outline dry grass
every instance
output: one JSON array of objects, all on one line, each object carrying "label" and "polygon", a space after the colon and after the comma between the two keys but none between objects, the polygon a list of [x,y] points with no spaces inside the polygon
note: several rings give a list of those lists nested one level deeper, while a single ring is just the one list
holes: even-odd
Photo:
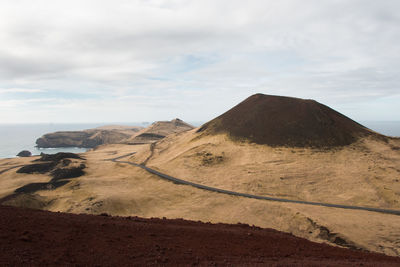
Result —
[{"label": "dry grass", "polygon": [[[24,185],[29,183],[40,182],[45,182],[49,180],[48,176],[40,174],[17,174],[16,171],[20,168],[18,167],[5,172],[0,175],[0,199],[12,193],[16,189]],[[20,158],[4,159],[0,159],[0,172],[8,169],[15,166],[26,164],[30,163],[31,160],[39,158],[40,157],[31,157],[27,158]]]},{"label": "dry grass", "polygon": [[[266,146],[247,143],[232,142],[225,135],[209,136],[197,138],[197,134],[192,131],[176,137],[172,136],[163,140],[155,146],[154,153],[147,165],[153,167],[176,177],[198,183],[230,190],[260,195],[283,197],[292,199],[353,205],[360,205],[387,208],[400,208],[400,151],[391,149],[398,140],[391,140],[389,144],[370,138],[363,139],[352,145],[341,148],[326,150],[321,150],[301,148],[273,148]],[[132,160],[136,160],[139,155],[133,155]]]},{"label": "dry grass", "polygon": [[[385,145],[373,140],[364,140],[351,146],[333,151],[323,151],[283,148],[273,148],[245,143],[232,143],[224,135],[200,138],[192,131],[168,137],[156,145],[153,156],[149,149],[151,145],[105,145],[84,154],[86,160],[86,174],[55,190],[40,191],[32,196],[22,196],[7,203],[11,205],[39,207],[46,210],[97,214],[105,212],[113,215],[178,218],[216,222],[235,223],[240,222],[284,231],[319,242],[333,242],[336,236],[355,246],[392,255],[400,255],[399,235],[400,231],[400,216],[388,215],[364,211],[357,211],[255,200],[209,192],[165,181],[136,167],[106,160],[137,151],[129,160],[139,163],[150,157],[148,165],[180,178],[222,188],[257,194],[272,195],[296,199],[397,208],[399,199],[398,175],[400,152],[390,147],[400,145],[394,143]],[[48,181],[49,176],[18,174],[11,170],[0,175],[0,191],[3,196],[10,193],[21,185],[34,181]],[[0,159],[0,167],[24,163],[31,159]]]}]

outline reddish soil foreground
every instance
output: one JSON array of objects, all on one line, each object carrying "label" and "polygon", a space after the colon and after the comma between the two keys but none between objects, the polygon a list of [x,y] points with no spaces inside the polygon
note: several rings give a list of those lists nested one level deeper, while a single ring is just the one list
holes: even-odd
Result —
[{"label": "reddish soil foreground", "polygon": [[251,266],[354,266],[358,265],[369,266],[400,266],[400,258],[365,252],[351,250],[315,243],[270,229],[263,229],[246,225],[233,225],[204,223],[181,220],[145,219],[134,217],[117,217],[67,214],[0,206],[0,265],[19,265],[30,266],[34,265],[111,266],[179,265],[222,266],[230,265]]}]

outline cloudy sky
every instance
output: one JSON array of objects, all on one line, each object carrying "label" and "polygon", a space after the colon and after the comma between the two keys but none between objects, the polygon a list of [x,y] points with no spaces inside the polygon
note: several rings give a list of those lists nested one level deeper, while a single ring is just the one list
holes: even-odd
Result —
[{"label": "cloudy sky", "polygon": [[24,122],[133,122],[163,120],[178,117],[188,121],[206,121],[225,111],[253,93],[262,93],[314,99],[328,105],[357,120],[400,120],[400,0],[372,0],[284,0],[278,1],[190,0],[88,0],[82,1],[62,0],[0,0],[0,123]]}]

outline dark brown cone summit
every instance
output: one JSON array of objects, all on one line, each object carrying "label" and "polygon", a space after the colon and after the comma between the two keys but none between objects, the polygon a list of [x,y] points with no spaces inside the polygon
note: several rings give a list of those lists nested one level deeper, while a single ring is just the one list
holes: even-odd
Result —
[{"label": "dark brown cone summit", "polygon": [[245,139],[260,144],[264,144],[272,146],[307,147],[331,147],[348,145],[356,141],[359,137],[377,134],[347,117],[328,107],[313,100],[307,100],[289,97],[275,96],[260,94],[256,94],[251,96],[228,111],[218,117],[203,125],[198,131],[210,134],[222,133],[226,133],[234,139]]}]

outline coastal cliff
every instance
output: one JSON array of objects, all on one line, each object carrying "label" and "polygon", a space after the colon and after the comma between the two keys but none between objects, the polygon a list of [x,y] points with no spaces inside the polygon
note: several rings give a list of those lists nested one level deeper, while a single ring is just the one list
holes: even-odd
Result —
[{"label": "coastal cliff", "polygon": [[62,131],[51,133],[46,134],[36,140],[37,147],[42,148],[74,147],[93,148],[99,145],[106,144],[119,143],[125,141],[133,136],[143,128],[140,127],[108,126],[80,131]]},{"label": "coastal cliff", "polygon": [[194,127],[179,119],[174,119],[170,121],[158,121],[146,128],[139,127],[117,126],[119,125],[105,126],[97,128],[80,131],[62,131],[46,134],[36,140],[37,147],[42,148],[78,147],[85,148],[93,148],[105,144],[115,144],[119,143],[132,144],[141,144],[152,143],[162,139],[169,134],[178,133],[194,129]]}]

